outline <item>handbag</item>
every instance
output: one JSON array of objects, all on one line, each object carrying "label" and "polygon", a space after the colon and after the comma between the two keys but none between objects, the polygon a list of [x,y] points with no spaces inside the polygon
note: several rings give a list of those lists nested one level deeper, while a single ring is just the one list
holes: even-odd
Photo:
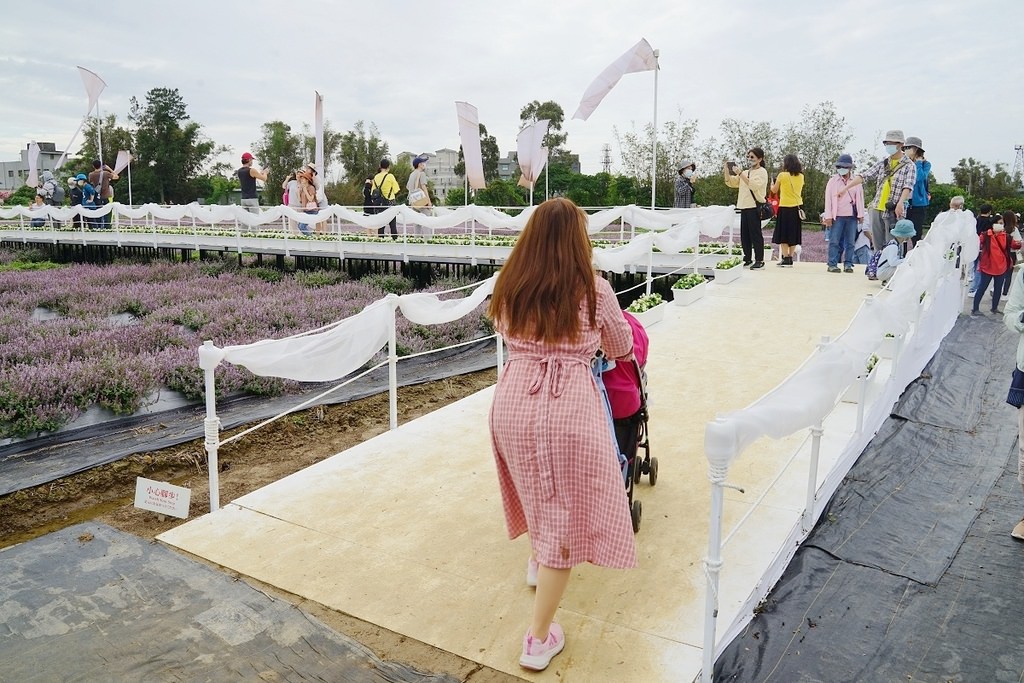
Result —
[{"label": "handbag", "polygon": [[416,188],[411,190],[408,195],[409,205],[413,207],[419,207],[426,206],[429,202],[429,198],[426,192],[425,192],[420,188]]},{"label": "handbag", "polygon": [[763,221],[770,220],[776,215],[773,206],[768,202],[759,202],[748,183],[748,188],[755,202],[758,213],[759,220]]}]

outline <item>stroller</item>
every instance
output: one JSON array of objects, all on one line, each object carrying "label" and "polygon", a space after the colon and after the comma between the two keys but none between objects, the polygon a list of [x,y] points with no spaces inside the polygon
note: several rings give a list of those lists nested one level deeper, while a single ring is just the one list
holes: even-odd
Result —
[{"label": "stroller", "polygon": [[[619,460],[627,493],[634,533],[639,531],[642,515],[642,503],[634,498],[634,485],[641,482],[643,475],[647,475],[651,486],[657,483],[658,469],[658,459],[650,455],[647,425],[648,418],[646,376],[643,367],[647,359],[648,341],[645,330],[638,320],[628,313],[623,312],[633,331],[635,359],[630,362],[611,363],[599,351],[593,365],[595,378],[603,396],[611,430],[615,436]],[[642,459],[637,456],[640,449],[645,453]]]}]

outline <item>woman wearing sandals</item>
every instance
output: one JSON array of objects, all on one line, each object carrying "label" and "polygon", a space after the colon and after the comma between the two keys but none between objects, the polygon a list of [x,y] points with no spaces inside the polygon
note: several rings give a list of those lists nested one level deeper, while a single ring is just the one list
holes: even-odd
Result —
[{"label": "woman wearing sandals", "polygon": [[786,154],[783,160],[783,170],[779,173],[771,187],[771,194],[779,193],[779,208],[772,243],[780,245],[780,259],[777,266],[792,266],[795,249],[802,242],[802,191],[804,180],[801,163],[795,154]]},{"label": "woman wearing sandals", "polygon": [[591,371],[591,360],[599,347],[612,360],[632,357],[632,331],[619,308],[612,287],[594,272],[586,215],[570,199],[556,198],[541,203],[529,219],[495,284],[488,312],[510,353],[498,380],[489,419],[492,442],[508,534],[511,539],[528,532],[531,549],[526,575],[526,585],[536,586],[532,620],[522,642],[520,667],[542,671],[565,646],[565,634],[554,618],[574,566],[586,562],[605,567],[624,569],[636,566],[636,551],[627,496],[605,407]]},{"label": "woman wearing sandals", "polygon": [[740,214],[740,236],[744,259],[743,264],[751,269],[760,269],[764,267],[764,239],[757,205],[765,202],[768,185],[768,174],[763,166],[764,150],[755,146],[746,153],[748,169],[739,171],[733,162],[726,162],[723,166],[723,176],[727,186],[738,189],[736,207]]}]

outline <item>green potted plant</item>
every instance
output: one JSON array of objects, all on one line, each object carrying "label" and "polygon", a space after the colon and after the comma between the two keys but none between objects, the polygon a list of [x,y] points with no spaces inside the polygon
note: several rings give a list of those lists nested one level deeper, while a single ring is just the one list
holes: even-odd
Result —
[{"label": "green potted plant", "polygon": [[742,273],[740,266],[742,262],[740,257],[731,257],[717,262],[713,269],[715,284],[723,284],[731,282],[739,277]]},{"label": "green potted plant", "polygon": [[698,272],[681,276],[671,287],[673,302],[682,306],[688,305],[700,298],[705,294],[706,286],[706,278]]},{"label": "green potted plant", "polygon": [[667,304],[659,293],[644,294],[632,302],[625,310],[632,313],[646,328],[661,321],[664,316],[664,310]]}]

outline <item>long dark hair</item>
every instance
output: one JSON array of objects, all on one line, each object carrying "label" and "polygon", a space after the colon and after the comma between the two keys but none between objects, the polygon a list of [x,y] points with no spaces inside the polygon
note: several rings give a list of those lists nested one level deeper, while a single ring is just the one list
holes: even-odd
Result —
[{"label": "long dark hair", "polygon": [[1007,233],[1011,233],[1017,226],[1017,215],[1012,211],[1005,211],[1001,214],[1003,219],[1005,229]]},{"label": "long dark hair", "polygon": [[783,163],[783,170],[787,172],[791,175],[802,175],[802,166],[796,154],[788,154],[784,156]]},{"label": "long dark hair", "polygon": [[595,273],[591,262],[592,248],[587,230],[588,220],[586,214],[569,199],[554,198],[541,203],[531,216],[501,271],[493,291],[487,313],[492,320],[503,325],[508,336],[533,339],[548,342],[575,341],[581,332],[579,314],[581,303],[585,306],[590,325],[596,326],[596,296]]}]

